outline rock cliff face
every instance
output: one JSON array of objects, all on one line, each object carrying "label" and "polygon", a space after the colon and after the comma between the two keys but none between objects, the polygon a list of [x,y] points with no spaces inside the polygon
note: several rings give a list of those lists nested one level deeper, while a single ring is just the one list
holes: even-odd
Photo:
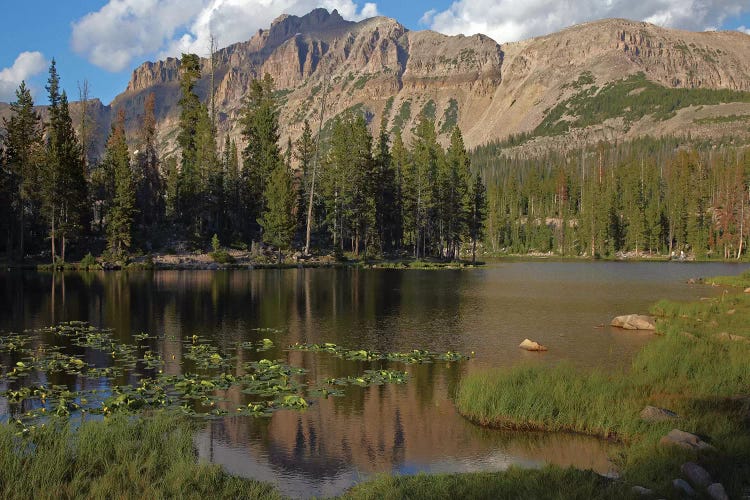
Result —
[{"label": "rock cliff face", "polygon": [[[219,140],[228,134],[242,143],[238,121],[243,100],[251,81],[268,73],[274,78],[281,102],[282,140],[300,135],[305,118],[316,125],[324,93],[326,97],[325,121],[350,108],[365,114],[374,131],[384,118],[391,129],[401,130],[407,141],[421,113],[435,119],[441,140],[446,142],[453,124],[460,126],[469,147],[534,129],[555,105],[575,94],[575,82],[585,72],[600,86],[642,71],[647,79],[668,87],[726,89],[750,91],[750,36],[737,32],[711,32],[697,33],[666,29],[645,23],[612,19],[578,25],[554,34],[502,46],[484,35],[448,36],[428,31],[410,31],[393,19],[377,17],[356,23],[344,20],[338,13],[317,9],[304,16],[282,16],[248,40],[219,50],[215,56],[214,75]],[[176,151],[175,142],[179,112],[179,59],[145,63],[135,70],[125,92],[117,96],[102,116],[116,116],[117,108],[124,108],[131,137],[138,126],[147,94],[156,94],[159,142],[163,155]],[[697,118],[681,111],[675,119],[648,125],[649,134],[679,131]],[[575,141],[625,137],[625,131],[611,125],[608,129],[570,132]],[[210,61],[204,58],[197,92],[206,102],[210,91]],[[721,115],[723,108],[706,107],[700,112],[708,116]],[[721,127],[703,126],[700,130],[707,135],[722,133]],[[750,115],[749,106],[732,107],[732,112]],[[100,125],[106,136],[109,122]]]}]

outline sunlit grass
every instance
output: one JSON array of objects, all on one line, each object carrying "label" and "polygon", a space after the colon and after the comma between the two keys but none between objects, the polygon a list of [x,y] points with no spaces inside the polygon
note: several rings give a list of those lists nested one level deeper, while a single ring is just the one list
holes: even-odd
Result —
[{"label": "sunlit grass", "polygon": [[8,499],[49,498],[279,498],[278,493],[268,484],[231,476],[223,472],[219,466],[198,463],[193,447],[191,426],[185,420],[165,413],[158,413],[148,417],[132,417],[118,416],[103,420],[85,422],[76,429],[71,421],[64,419],[53,419],[24,433],[14,424],[0,424],[0,497]]}]

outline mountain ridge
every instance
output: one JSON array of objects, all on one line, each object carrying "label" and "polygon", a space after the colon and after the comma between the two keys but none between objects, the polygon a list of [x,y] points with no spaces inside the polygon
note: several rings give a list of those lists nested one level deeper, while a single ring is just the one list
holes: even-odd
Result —
[{"label": "mountain ridge", "polygon": [[[523,133],[532,133],[558,105],[589,91],[592,96],[612,84],[638,74],[665,89],[717,89],[750,92],[750,36],[739,32],[694,32],[663,28],[644,22],[621,19],[605,19],[572,26],[555,33],[501,45],[484,34],[447,36],[433,31],[411,31],[394,19],[380,16],[357,22],[344,20],[338,12],[318,8],[303,16],[281,15],[266,29],[258,30],[249,40],[230,45],[215,52],[215,95],[219,140],[227,134],[241,142],[239,122],[243,98],[252,79],[270,73],[279,91],[282,141],[299,136],[305,118],[316,124],[323,94],[327,93],[326,121],[349,109],[364,113],[374,130],[385,115],[390,130],[402,130],[407,140],[420,114],[434,119],[443,142],[454,124],[460,126],[469,148]],[[103,118],[115,116],[120,108],[125,109],[129,135],[133,141],[146,96],[152,92],[156,94],[159,149],[163,156],[175,153],[179,94],[179,59],[145,62],[134,69],[126,90],[111,102]],[[717,111],[721,117],[721,106],[708,109],[684,110],[656,124],[645,115],[638,122],[625,124],[611,120],[565,133],[575,143],[637,135],[639,127],[658,135],[661,130],[674,132]],[[206,103],[210,91],[209,58],[201,58],[203,76],[195,89]],[[750,102],[731,107],[736,116],[750,118]],[[566,143],[565,139],[536,141],[538,150]],[[722,135],[725,127],[701,127],[706,136]],[[563,114],[561,120],[576,120]]]}]

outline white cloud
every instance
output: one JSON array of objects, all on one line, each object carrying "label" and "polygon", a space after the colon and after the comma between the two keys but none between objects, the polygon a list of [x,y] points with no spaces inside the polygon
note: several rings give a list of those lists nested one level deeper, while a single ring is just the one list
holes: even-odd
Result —
[{"label": "white cloud", "polygon": [[750,35],[750,28],[746,27],[743,25],[744,26],[739,26],[736,30],[744,33]]},{"label": "white cloud", "polygon": [[700,31],[721,26],[724,20],[748,10],[746,0],[656,0],[644,2],[634,2],[630,0],[581,0],[576,2],[551,0],[455,0],[448,9],[437,13],[428,11],[424,17],[432,29],[448,34],[467,34],[482,33],[490,36],[499,42],[515,41],[553,32],[574,24],[604,18],[623,18],[646,21],[663,26]]},{"label": "white cloud", "polygon": [[31,77],[40,73],[46,69],[48,63],[44,56],[41,52],[23,52],[18,55],[11,67],[0,70],[0,101],[7,102],[15,101],[15,93],[22,80],[27,80]]},{"label": "white cloud", "polygon": [[205,56],[209,50],[209,40],[212,33],[221,47],[249,39],[258,29],[267,28],[273,19],[283,13],[302,15],[317,7],[323,7],[329,10],[337,9],[344,18],[356,20],[377,15],[377,4],[368,2],[361,7],[353,0],[111,0],[98,11],[88,14],[73,24],[72,44],[75,51],[84,56],[92,63],[109,71],[123,71],[146,57],[180,56],[181,52],[194,52]]}]

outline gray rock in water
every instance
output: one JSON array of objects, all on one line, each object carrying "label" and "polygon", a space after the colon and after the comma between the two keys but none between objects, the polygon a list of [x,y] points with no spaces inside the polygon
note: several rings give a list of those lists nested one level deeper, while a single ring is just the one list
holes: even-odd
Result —
[{"label": "gray rock in water", "polygon": [[686,462],[681,467],[681,472],[694,487],[701,489],[706,488],[713,483],[713,481],[709,473],[704,468],[697,464],[692,462]]},{"label": "gray rock in water", "polygon": [[640,418],[645,421],[652,422],[657,422],[671,420],[675,420],[680,418],[678,415],[670,410],[652,406],[647,406],[640,412]]},{"label": "gray rock in water", "polygon": [[696,493],[694,489],[684,480],[679,478],[672,481],[674,489],[689,497],[695,497]]},{"label": "gray rock in water", "polygon": [[653,495],[653,491],[650,489],[646,488],[642,486],[633,486],[632,489],[633,492],[644,496],[649,496]]},{"label": "gray rock in water", "polygon": [[650,316],[631,314],[632,315],[616,316],[611,322],[611,326],[622,328],[628,330],[649,330],[654,331],[656,327],[654,318]]},{"label": "gray rock in water", "polygon": [[660,443],[662,445],[671,445],[678,446],[685,449],[701,451],[708,450],[716,450],[713,446],[705,442],[695,435],[678,429],[674,429],[665,436],[661,438]]},{"label": "gray rock in water", "polygon": [[538,352],[543,351],[548,351],[547,347],[544,346],[536,342],[529,339],[525,339],[520,345],[519,343],[519,348],[529,351],[534,351]]},{"label": "gray rock in water", "polygon": [[707,487],[707,492],[710,498],[714,500],[730,500],[722,484],[720,483],[714,483]]}]

